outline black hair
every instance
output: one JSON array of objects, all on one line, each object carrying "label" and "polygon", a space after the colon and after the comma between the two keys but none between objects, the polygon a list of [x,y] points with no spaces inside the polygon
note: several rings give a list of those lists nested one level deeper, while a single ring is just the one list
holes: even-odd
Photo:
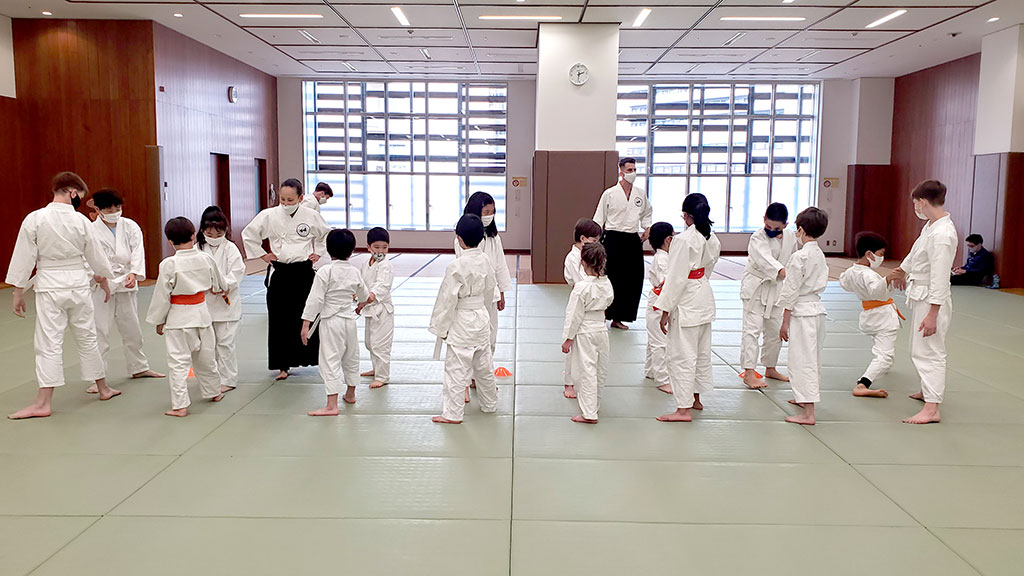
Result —
[{"label": "black hair", "polygon": [[606,270],[607,254],[603,244],[599,243],[589,243],[584,245],[581,251],[581,262],[587,265],[600,276],[604,275]]},{"label": "black hair", "polygon": [[602,234],[603,231],[601,226],[593,220],[588,218],[581,218],[576,223],[574,230],[574,242],[580,242],[582,237],[592,237],[599,238]]},{"label": "black hair", "polygon": [[788,222],[788,209],[785,204],[774,202],[767,207],[765,214],[765,218],[769,220],[785,223]]},{"label": "black hair", "polygon": [[123,200],[116,190],[109,188],[103,188],[95,193],[92,197],[93,204],[97,210],[101,210],[112,207],[123,205]]},{"label": "black hair", "polygon": [[51,182],[51,192],[56,193],[61,192],[66,189],[70,188],[78,191],[80,196],[86,195],[89,191],[88,187],[80,176],[72,172],[67,171],[56,174]]},{"label": "black hair", "polygon": [[367,233],[367,244],[368,246],[376,242],[382,241],[386,243],[390,244],[390,237],[388,231],[382,227],[373,227]]},{"label": "black hair", "polygon": [[226,215],[219,206],[210,206],[204,210],[201,218],[199,228],[197,232],[197,242],[200,247],[204,246],[207,242],[204,233],[205,229],[212,228],[225,231],[225,236],[230,240],[230,233],[228,220]]},{"label": "black hair", "polygon": [[635,165],[637,163],[635,158],[631,157],[627,157],[619,159],[618,165],[620,169],[625,167],[625,165],[631,163]]},{"label": "black hair", "polygon": [[965,242],[977,245],[982,245],[984,241],[981,235],[976,233],[972,233],[966,237]]},{"label": "black hair", "polygon": [[455,231],[458,236],[468,248],[475,248],[481,243],[484,237],[485,231],[483,224],[479,217],[474,214],[464,214],[457,223]]},{"label": "black hair", "polygon": [[355,249],[356,243],[354,234],[349,229],[332,229],[328,234],[326,238],[327,251],[332,258],[336,260],[348,260]]},{"label": "black hair", "polygon": [[944,205],[947,189],[945,185],[936,180],[926,180],[915,187],[911,195],[913,199],[924,199],[934,206],[939,206]]},{"label": "black hair", "polygon": [[879,234],[868,231],[858,233],[855,237],[855,241],[856,251],[859,257],[863,258],[868,251],[875,253],[887,247],[886,240]]},{"label": "black hair", "polygon": [[712,222],[709,217],[710,211],[710,207],[706,198],[702,193],[690,193],[684,199],[682,206],[682,211],[690,215],[693,219],[693,225],[706,239],[710,238]]},{"label": "black hair", "polygon": [[294,188],[297,192],[298,197],[303,195],[303,186],[301,182],[297,179],[293,178],[289,178],[281,183],[281,188],[288,187]]},{"label": "black hair", "polygon": [[332,189],[328,183],[324,182],[320,182],[316,184],[314,191],[323,191],[328,198],[333,198],[334,194]]},{"label": "black hair", "polygon": [[674,235],[674,228],[670,223],[664,222],[657,222],[650,227],[649,240],[651,247],[655,250],[659,250],[664,246],[666,239]]},{"label": "black hair", "polygon": [[[493,197],[488,193],[481,191],[477,191],[472,194],[467,201],[464,211],[464,215],[472,214],[482,219],[482,211],[485,206],[490,205],[496,205]],[[495,237],[498,233],[495,217],[491,224],[485,227],[485,231],[486,237]]]},{"label": "black hair", "polygon": [[796,218],[795,223],[798,228],[802,228],[807,235],[816,239],[821,237],[827,229],[829,219],[827,214],[822,210],[816,207],[808,207],[799,213]]},{"label": "black hair", "polygon": [[187,218],[179,216],[169,219],[164,226],[164,232],[167,239],[175,246],[184,244],[192,241],[196,231],[192,222]]}]

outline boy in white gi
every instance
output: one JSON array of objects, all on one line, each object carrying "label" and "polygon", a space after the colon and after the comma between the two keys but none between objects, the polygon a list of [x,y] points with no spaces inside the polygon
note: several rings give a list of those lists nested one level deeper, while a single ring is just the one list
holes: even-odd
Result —
[{"label": "boy in white gi", "polygon": [[709,278],[720,255],[721,243],[711,228],[710,207],[705,196],[699,193],[691,193],[685,197],[682,205],[683,219],[688,228],[671,242],[665,282],[653,305],[661,310],[660,329],[667,335],[666,356],[671,388],[676,406],[676,411],[657,417],[662,422],[688,422],[692,420],[691,409],[703,410],[699,394],[713,391],[711,355],[711,327],[716,315],[715,301]]},{"label": "boy in white gi", "polygon": [[802,211],[795,220],[797,239],[803,246],[790,258],[778,303],[784,311],[779,335],[781,340],[789,343],[789,362],[790,382],[795,398],[789,402],[802,408],[801,414],[786,418],[787,422],[808,425],[815,425],[814,404],[820,401],[820,354],[825,336],[826,309],[820,298],[828,283],[828,268],[824,255],[816,240],[826,231],[828,223],[827,214],[815,206]]},{"label": "boy in white gi", "polygon": [[761,347],[761,364],[765,366],[764,377],[785,382],[790,380],[776,368],[782,344],[779,335],[783,312],[776,304],[789,259],[797,248],[795,235],[792,230],[787,230],[788,210],[784,204],[772,203],[767,208],[764,218],[764,228],[753,233],[748,243],[748,260],[741,282],[740,296],[743,304],[741,351],[742,377],[747,388],[757,389],[766,387],[766,383],[755,370],[758,363],[759,339],[764,338]]},{"label": "boy in white gi", "polygon": [[[586,277],[581,261],[581,248],[587,243],[600,242],[602,231],[601,227],[591,219],[582,218],[577,221],[574,230],[574,243],[564,260],[563,275],[566,282],[571,288]],[[566,356],[564,371],[564,396],[571,399],[576,398],[576,392],[573,386],[571,372],[574,352],[570,351]]]},{"label": "boy in white gi", "polygon": [[926,404],[918,413],[903,422],[915,424],[936,423],[940,421],[939,404],[943,401],[946,379],[946,336],[952,317],[952,305],[949,272],[955,257],[958,241],[956,229],[944,207],[946,188],[940,181],[928,180],[918,185],[911,194],[916,217],[927,221],[911,250],[899,267],[890,274],[889,278],[897,289],[905,289],[912,316],[910,352],[921,381],[921,391],[910,396]]},{"label": "boy in white gi", "polygon": [[369,387],[373,389],[383,387],[389,383],[391,354],[394,332],[394,310],[391,295],[394,278],[393,268],[387,258],[390,239],[388,231],[380,226],[368,230],[367,241],[370,257],[361,267],[362,279],[370,292],[367,300],[358,304],[355,312],[364,316],[365,326],[364,344],[371,356],[372,369],[359,375],[374,378]]},{"label": "boy in white gi", "polygon": [[562,353],[571,354],[572,362],[571,376],[582,415],[572,416],[572,422],[597,424],[600,404],[600,391],[604,384],[607,373],[609,348],[608,329],[605,323],[604,312],[615,298],[611,283],[604,274],[607,259],[604,246],[596,242],[583,245],[581,252],[581,260],[586,276],[575,284],[567,305],[563,333]]},{"label": "boy in white gi", "polygon": [[34,280],[36,315],[34,340],[35,356],[35,370],[39,388],[34,403],[10,415],[10,419],[50,417],[53,389],[64,385],[63,358],[64,332],[70,325],[78,346],[83,380],[96,382],[100,400],[108,400],[121,393],[106,384],[104,362],[100,353],[95,329],[93,301],[90,291],[90,267],[103,291],[109,295],[107,279],[113,275],[109,262],[92,233],[90,220],[76,211],[88,189],[80,177],[70,172],[63,172],[54,177],[51,184],[54,200],[45,207],[29,214],[21,224],[5,281],[13,286],[13,312],[23,318],[26,311],[24,291],[29,285],[33,269],[37,271]]},{"label": "boy in white gi", "polygon": [[365,301],[370,296],[359,270],[348,261],[355,248],[355,236],[348,229],[331,230],[327,237],[327,251],[333,261],[318,270],[302,314],[301,340],[308,343],[313,322],[319,319],[320,342],[319,353],[319,370],[325,386],[327,400],[325,408],[309,412],[310,416],[338,416],[338,396],[343,385],[347,387],[343,399],[348,404],[355,404],[355,391],[359,376],[359,359],[355,304],[356,300]]},{"label": "boy in white gi", "polygon": [[195,247],[195,226],[185,217],[174,217],[165,224],[164,233],[176,253],[161,262],[147,318],[148,322],[155,325],[157,334],[165,336],[167,353],[172,407],[165,415],[185,418],[191,403],[187,383],[189,367],[193,368],[204,399],[218,402],[223,399],[216,359],[216,335],[212,326],[212,319],[206,303],[206,293],[222,294],[225,283],[213,258]]},{"label": "boy in white gi", "polygon": [[325,205],[333,196],[333,192],[329,184],[320,181],[315,187],[313,194],[303,195],[302,205],[319,213],[321,210],[321,206]]},{"label": "boy in white gi", "polygon": [[436,423],[459,424],[463,420],[466,388],[472,378],[476,379],[482,412],[490,413],[496,411],[497,391],[493,369],[490,315],[488,311],[496,290],[495,272],[489,258],[480,247],[485,235],[485,227],[478,215],[466,214],[461,217],[456,227],[457,242],[460,247],[460,255],[447,266],[431,317],[429,329],[438,339],[438,345],[435,349],[435,359],[439,358],[442,341],[447,344],[445,359],[445,372],[442,396],[442,414],[431,419]]},{"label": "boy in white gi", "polygon": [[893,362],[895,346],[902,318],[891,296],[887,281],[875,271],[885,261],[886,243],[884,238],[874,232],[861,232],[854,238],[859,260],[840,275],[840,285],[844,290],[854,293],[862,302],[863,309],[859,318],[859,329],[873,338],[872,352],[873,358],[862,377],[858,380],[853,390],[853,396],[886,398],[889,394],[883,389],[871,389],[872,385],[877,378],[887,373]]},{"label": "boy in white gi", "polygon": [[245,273],[245,265],[240,251],[228,234],[228,218],[218,206],[211,206],[204,211],[201,221],[198,242],[199,249],[213,258],[225,282],[222,294],[207,294],[207,305],[211,315],[212,324],[216,338],[216,358],[223,393],[237,388],[238,370],[235,342],[242,315],[241,297],[239,288]]},{"label": "boy in white gi", "polygon": [[[114,189],[102,189],[94,194],[92,200],[100,215],[92,224],[96,238],[111,263],[113,275],[109,280],[110,296],[108,301],[103,291],[97,288],[93,292],[93,299],[97,336],[101,355],[105,362],[110,348],[110,333],[112,325],[116,323],[123,342],[128,371],[133,379],[146,378],[162,378],[166,376],[151,370],[143,349],[143,337],[139,321],[137,295],[139,282],[145,280],[145,253],[141,228],[135,221],[122,216],[123,200]],[[98,393],[94,384],[87,389],[87,393]]]},{"label": "boy in white gi", "polygon": [[666,363],[666,335],[662,332],[660,324],[662,312],[653,305],[661,291],[668,271],[669,251],[674,234],[674,228],[668,222],[658,222],[651,226],[648,240],[655,253],[648,271],[648,280],[652,287],[648,300],[646,315],[647,341],[644,372],[646,377],[656,381],[659,390],[671,394],[672,390]]}]

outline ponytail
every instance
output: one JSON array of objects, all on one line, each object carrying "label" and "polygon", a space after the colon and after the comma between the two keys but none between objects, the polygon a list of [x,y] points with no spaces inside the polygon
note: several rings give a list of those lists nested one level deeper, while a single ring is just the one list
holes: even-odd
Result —
[{"label": "ponytail", "polygon": [[700,193],[692,193],[685,196],[682,206],[682,211],[690,215],[693,219],[693,225],[706,239],[710,238],[712,222],[709,217],[710,213],[710,207],[705,196]]}]

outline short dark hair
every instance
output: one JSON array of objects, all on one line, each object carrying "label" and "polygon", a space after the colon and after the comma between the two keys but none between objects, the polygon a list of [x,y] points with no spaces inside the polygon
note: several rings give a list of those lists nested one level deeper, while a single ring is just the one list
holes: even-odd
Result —
[{"label": "short dark hair", "polygon": [[619,160],[618,164],[619,168],[624,168],[626,164],[631,163],[635,165],[637,162],[635,158],[631,157],[624,157]]},{"label": "short dark hair", "polygon": [[802,228],[807,235],[816,239],[822,236],[826,231],[828,224],[828,215],[822,210],[816,207],[808,207],[799,213],[796,218],[795,223],[798,228]]},{"label": "short dark hair", "polygon": [[328,253],[333,259],[340,260],[348,260],[355,249],[356,243],[354,234],[349,229],[332,229],[328,234],[326,238],[326,244]]},{"label": "short dark hair", "polygon": [[981,235],[976,233],[972,233],[966,237],[965,242],[977,245],[982,245],[984,241]]},{"label": "short dark hair", "polygon": [[475,248],[481,243],[484,237],[484,227],[480,218],[474,214],[464,214],[459,220],[456,226],[456,234],[468,248]]},{"label": "short dark hair", "polygon": [[667,239],[674,235],[674,228],[669,222],[657,222],[651,226],[649,236],[649,241],[652,248],[656,250],[662,249]]},{"label": "short dark hair", "polygon": [[119,194],[113,189],[105,188],[96,192],[92,198],[93,203],[96,209],[101,210],[112,207],[123,205],[123,200]]},{"label": "short dark hair", "polygon": [[320,182],[316,184],[314,191],[323,191],[327,197],[331,197],[332,198],[334,194],[332,189],[328,183],[324,182]]},{"label": "short dark hair", "polygon": [[584,245],[581,251],[581,262],[587,265],[599,275],[604,275],[606,270],[607,256],[604,246],[600,243],[589,243]]},{"label": "short dark hair", "polygon": [[936,180],[926,180],[917,185],[912,192],[911,196],[915,199],[924,199],[934,206],[939,206],[944,205],[947,189],[945,185]]},{"label": "short dark hair", "polygon": [[600,237],[603,231],[601,226],[594,220],[587,218],[581,218],[576,222],[574,230],[574,242],[580,242],[582,237]]},{"label": "short dark hair", "polygon": [[855,244],[858,257],[863,258],[868,251],[875,253],[887,247],[886,240],[879,234],[868,231],[858,233],[855,237]]},{"label": "short dark hair", "polygon": [[303,186],[301,182],[297,179],[293,178],[285,179],[281,184],[281,188],[288,187],[293,188],[297,191],[297,195],[302,196],[303,194]]},{"label": "short dark hair", "polygon": [[788,209],[786,205],[778,202],[769,203],[765,213],[765,218],[769,220],[786,223],[788,220]]},{"label": "short dark hair", "polygon": [[68,188],[76,189],[81,195],[88,194],[88,187],[82,178],[73,172],[66,171],[56,174],[51,182],[51,190],[54,194]]},{"label": "short dark hair", "polygon": [[388,231],[382,227],[374,227],[367,232],[367,245],[382,241],[390,244],[390,237]]},{"label": "short dark hair", "polygon": [[174,245],[180,245],[185,244],[193,240],[196,230],[192,222],[187,218],[179,216],[169,219],[164,226],[164,232],[167,239]]},{"label": "short dark hair", "polygon": [[468,198],[466,206],[464,210],[464,214],[472,214],[482,218],[482,211],[485,206],[490,205],[495,205],[495,218],[491,223],[485,227],[485,233],[487,237],[494,237],[498,233],[496,221],[496,204],[494,198],[488,193],[481,191],[476,191]]}]

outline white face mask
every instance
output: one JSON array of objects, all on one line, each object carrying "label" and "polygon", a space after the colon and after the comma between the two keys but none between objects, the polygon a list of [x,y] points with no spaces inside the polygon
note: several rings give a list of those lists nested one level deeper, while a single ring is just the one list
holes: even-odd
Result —
[{"label": "white face mask", "polygon": [[921,211],[915,208],[915,215],[921,220],[929,220],[929,217],[926,215]]},{"label": "white face mask", "polygon": [[297,211],[300,206],[298,203],[291,205],[281,205],[281,207],[289,216],[293,215]]},{"label": "white face mask", "polygon": [[884,262],[884,258],[878,256],[873,254],[868,254],[867,256],[869,263],[870,268],[875,269],[881,266]]},{"label": "white face mask", "polygon": [[118,210],[117,212],[109,213],[101,213],[101,216],[104,221],[110,224],[116,224],[121,217],[122,211]]},{"label": "white face mask", "polygon": [[328,202],[329,198],[325,196],[317,198],[319,205],[324,205]]},{"label": "white face mask", "polygon": [[636,177],[636,173],[632,173],[625,173],[623,176],[623,180],[631,184],[635,181]]},{"label": "white face mask", "polygon": [[372,253],[372,257],[374,261],[379,262],[383,261],[386,257],[386,253]]},{"label": "white face mask", "polygon": [[485,227],[491,225],[494,219],[494,215],[486,215],[481,218],[482,222]]},{"label": "white face mask", "polygon": [[225,240],[225,236],[219,237],[206,237],[206,243],[213,247],[218,247],[222,245]]}]

